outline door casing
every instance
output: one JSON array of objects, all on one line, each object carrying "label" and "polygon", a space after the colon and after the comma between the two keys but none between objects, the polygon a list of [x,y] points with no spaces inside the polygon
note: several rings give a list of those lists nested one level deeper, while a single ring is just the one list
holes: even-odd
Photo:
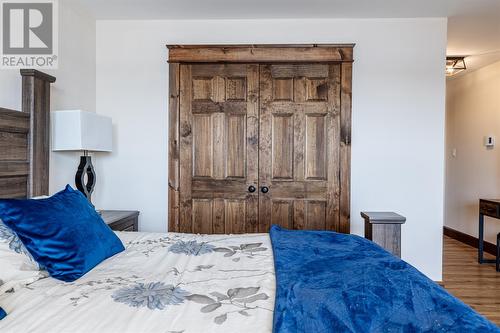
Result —
[{"label": "door casing", "polygon": [[[314,199],[311,206],[312,218],[317,210],[327,209],[327,216],[336,216],[328,221],[323,227],[308,223],[298,223],[285,226],[295,229],[325,229],[348,233],[350,229],[350,156],[351,134],[351,105],[353,44],[345,45],[225,45],[200,46],[194,45],[169,46],[169,185],[169,208],[168,229],[172,232],[234,233],[251,232],[266,232],[269,224],[275,222],[274,218],[262,226],[253,216],[243,228],[230,229],[197,227],[193,228],[196,218],[188,225],[180,220],[186,221],[188,217],[181,217],[188,211],[193,214],[192,207],[185,207],[192,200],[181,192],[188,186],[182,175],[183,172],[191,172],[193,166],[180,159],[187,154],[181,154],[183,140],[192,140],[188,132],[192,130],[182,109],[184,95],[180,92],[193,87],[183,87],[182,72],[187,70],[189,64],[247,64],[253,71],[257,70],[260,76],[266,73],[265,68],[285,63],[294,65],[307,64],[327,65],[334,74],[327,79],[338,80],[339,91],[333,93],[338,95],[328,112],[316,114],[324,118],[327,123],[337,122],[338,131],[334,134],[325,127],[327,141],[338,140],[338,151],[335,156],[338,169],[332,171],[339,176],[334,179],[327,179],[325,187],[338,186],[338,191],[329,191],[328,196],[335,195],[338,205],[315,206]],[[260,201],[259,205],[266,205],[266,196],[259,191],[267,180],[262,178],[265,173],[262,169],[256,165],[247,167],[251,170],[245,181],[247,186],[258,176],[256,184],[257,190],[255,194],[249,197]],[[311,167],[308,176],[316,177],[315,173],[326,175],[333,170],[327,165],[325,170],[316,166]],[[249,103],[255,100],[255,94],[246,87]],[[246,125],[251,131],[255,131],[250,123],[255,115],[247,116]],[[286,204],[289,198],[282,200],[278,198],[275,210],[280,208],[281,201]],[[262,114],[262,100],[255,111]],[[252,151],[264,143],[259,142],[257,147],[246,147]],[[200,212],[204,222],[203,201]],[[305,191],[299,198],[306,196],[312,191]],[[247,142],[256,142],[247,135]],[[250,200],[250,207],[255,204],[255,200]],[[286,206],[284,211],[295,208]],[[259,115],[257,121],[263,126]],[[190,168],[180,168],[187,164]],[[314,74],[310,77],[314,82]],[[252,168],[259,171],[253,173]],[[217,217],[215,212],[211,218]],[[333,116],[329,118],[330,110]],[[317,119],[323,125],[323,120]],[[209,222],[215,225],[216,221]]]}]

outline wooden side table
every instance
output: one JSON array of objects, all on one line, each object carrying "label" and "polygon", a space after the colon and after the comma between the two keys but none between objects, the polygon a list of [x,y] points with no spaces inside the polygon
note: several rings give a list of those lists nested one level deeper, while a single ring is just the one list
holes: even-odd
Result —
[{"label": "wooden side table", "polygon": [[406,219],[405,217],[393,212],[360,212],[365,221],[365,237],[379,245],[396,256],[401,257],[401,224],[405,223]]},{"label": "wooden side table", "polygon": [[493,218],[500,219],[500,199],[479,199],[479,233],[478,238],[479,242],[478,247],[478,260],[479,264],[488,263],[496,263],[496,260],[485,259],[483,258],[484,246],[484,216],[492,217]]},{"label": "wooden side table", "polygon": [[100,212],[101,216],[104,221],[112,230],[117,231],[138,231],[138,221],[139,211],[130,211],[108,210],[101,210]]}]

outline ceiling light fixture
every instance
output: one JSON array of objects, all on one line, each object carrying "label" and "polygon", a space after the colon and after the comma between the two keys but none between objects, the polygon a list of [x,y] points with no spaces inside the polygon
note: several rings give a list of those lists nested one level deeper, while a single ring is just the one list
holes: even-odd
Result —
[{"label": "ceiling light fixture", "polygon": [[460,57],[455,56],[453,57],[447,57],[446,60],[446,76],[452,76],[457,74],[465,70],[466,70],[465,58],[464,56],[460,56]]}]

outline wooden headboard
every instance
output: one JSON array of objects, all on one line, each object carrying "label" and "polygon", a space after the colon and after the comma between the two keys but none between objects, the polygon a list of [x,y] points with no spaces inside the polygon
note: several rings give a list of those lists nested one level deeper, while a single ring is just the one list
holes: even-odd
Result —
[{"label": "wooden headboard", "polygon": [[49,188],[49,157],[50,135],[50,84],[55,82],[56,78],[36,70],[30,69],[24,69],[20,71],[22,79],[22,111],[0,108],[0,198],[28,198],[48,194]]}]

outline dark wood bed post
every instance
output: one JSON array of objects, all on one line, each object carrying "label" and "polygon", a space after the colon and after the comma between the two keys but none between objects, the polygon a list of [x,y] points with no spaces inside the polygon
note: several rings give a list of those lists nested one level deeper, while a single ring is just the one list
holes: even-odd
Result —
[{"label": "dark wood bed post", "polygon": [[30,114],[30,129],[28,139],[28,145],[29,149],[28,154],[29,170],[29,174],[27,182],[27,197],[31,197],[49,194],[49,163],[50,141],[50,84],[56,81],[55,77],[49,75],[33,69],[21,69],[22,81],[22,112]]}]

